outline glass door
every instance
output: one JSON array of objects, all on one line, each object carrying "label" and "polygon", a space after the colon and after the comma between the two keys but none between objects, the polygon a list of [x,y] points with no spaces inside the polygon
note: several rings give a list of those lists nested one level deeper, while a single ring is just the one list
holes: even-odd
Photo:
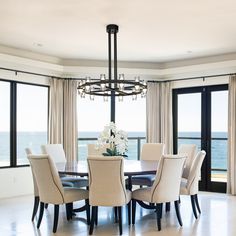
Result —
[{"label": "glass door", "polygon": [[180,144],[196,144],[199,150],[205,150],[207,154],[203,164],[202,169],[200,185],[200,189],[206,191],[226,192],[227,174],[227,130],[228,108],[228,89],[227,85],[218,85],[216,86],[211,86],[190,88],[176,89],[173,92],[173,109],[174,125],[174,150],[176,154]]}]

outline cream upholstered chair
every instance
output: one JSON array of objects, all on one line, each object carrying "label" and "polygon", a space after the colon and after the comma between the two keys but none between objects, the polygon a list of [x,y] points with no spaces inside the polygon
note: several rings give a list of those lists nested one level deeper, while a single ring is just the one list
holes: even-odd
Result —
[{"label": "cream upholstered chair", "polygon": [[[164,144],[162,143],[145,143],[144,145],[143,143],[141,154],[141,160],[160,160],[162,155],[164,154]],[[133,176],[132,179],[132,185],[148,186],[152,186],[153,183],[155,179],[155,175],[140,175],[138,176]]]},{"label": "cream upholstered chair", "polygon": [[203,163],[206,153],[205,151],[202,151],[198,152],[190,169],[188,179],[184,179],[182,178],[181,182],[180,195],[190,195],[193,212],[196,219],[198,218],[196,208],[197,205],[198,212],[201,213],[201,212],[198,200],[198,191],[199,185],[198,187],[202,163]]},{"label": "cream upholstered chair", "polygon": [[102,156],[103,154],[104,153],[105,153],[107,148],[109,148],[109,144],[105,144],[104,146],[100,147],[95,144],[87,144],[88,157],[89,156]]},{"label": "cream upholstered chair", "polygon": [[40,203],[40,212],[38,221],[37,225],[38,229],[40,226],[44,211],[44,203],[50,204],[54,204],[54,217],[53,232],[55,233],[57,229],[59,210],[59,204],[66,204],[67,214],[67,218],[68,220],[72,218],[72,213],[71,204],[75,201],[86,200],[87,220],[89,224],[89,206],[88,199],[89,195],[88,191],[84,189],[72,188],[69,187],[63,188],[58,172],[55,166],[54,162],[49,155],[28,155],[28,157],[32,170],[34,176],[36,181],[39,193]]},{"label": "cream upholstered chair", "polygon": [[182,177],[187,179],[189,175],[190,169],[196,155],[197,151],[197,146],[194,144],[181,144],[178,150],[178,154],[180,155],[184,155],[188,157],[187,158],[185,164],[185,168],[184,168]]},{"label": "cream upholstered chair", "polygon": [[132,194],[132,223],[135,224],[135,220],[136,202],[140,203],[140,205],[149,209],[155,208],[155,206],[151,206],[144,203],[145,202],[156,204],[157,220],[157,224],[159,232],[161,229],[161,225],[162,209],[163,203],[174,201],[175,205],[176,214],[180,225],[182,226],[182,221],[179,209],[179,195],[181,179],[184,163],[186,158],[181,156],[173,155],[169,155],[162,157],[158,166],[157,171],[156,177],[152,187],[141,188],[133,191]]},{"label": "cream upholstered chair", "polygon": [[[62,144],[45,144],[47,145],[42,145],[41,148],[43,154],[48,154],[52,158],[55,163],[64,163],[66,162],[66,158],[64,150]],[[63,181],[63,183],[67,182],[72,183],[74,187],[86,187],[88,186],[88,182],[87,178],[80,177],[68,176],[63,175],[59,177],[61,177],[61,181]]]},{"label": "cream upholstered chair", "polygon": [[89,203],[92,207],[92,215],[89,234],[93,234],[94,223],[98,224],[97,223],[97,216],[98,206],[109,206],[118,208],[119,228],[120,234],[122,234],[122,216],[121,211],[123,205],[128,204],[128,220],[130,225],[130,210],[131,192],[125,189],[125,183],[123,169],[123,157],[109,156],[111,157],[98,157],[92,156],[87,159],[88,163],[89,175]]},{"label": "cream upholstered chair", "polygon": [[[31,217],[32,221],[33,221],[37,213],[39,204],[39,194],[37,185],[33,172],[32,173],[33,182],[34,192],[34,205],[33,209],[32,218]],[[63,182],[62,180],[62,185],[65,187],[72,187],[74,186],[73,183],[67,181]],[[27,156],[33,154],[31,149],[29,148],[25,148],[25,153],[26,151]],[[45,204],[45,208],[47,208],[47,204]]]}]

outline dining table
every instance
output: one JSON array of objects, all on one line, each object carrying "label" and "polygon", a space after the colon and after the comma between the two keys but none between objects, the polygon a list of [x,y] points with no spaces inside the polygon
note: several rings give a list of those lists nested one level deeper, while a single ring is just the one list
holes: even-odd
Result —
[{"label": "dining table", "polygon": [[[128,189],[132,190],[132,176],[141,175],[157,174],[156,173],[157,168],[158,164],[158,161],[144,160],[132,160],[124,159],[124,176],[127,176],[128,188]],[[61,163],[56,163],[56,166],[58,170],[59,174],[71,175],[76,176],[85,177],[83,176],[88,176],[88,168],[87,161],[82,161],[78,161]]]}]

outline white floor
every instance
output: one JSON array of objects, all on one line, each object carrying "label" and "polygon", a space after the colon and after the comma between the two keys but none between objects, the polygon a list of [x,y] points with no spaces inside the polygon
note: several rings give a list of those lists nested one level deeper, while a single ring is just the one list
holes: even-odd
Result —
[{"label": "white floor", "polygon": [[[146,210],[137,207],[136,222],[135,226],[128,226],[127,222],[125,209],[123,209],[123,235],[135,235],[150,236],[154,235],[183,236],[181,235],[190,236],[200,235],[203,236],[236,236],[236,197],[213,193],[200,193],[199,197],[202,213],[198,220],[195,219],[192,213],[190,198],[186,196],[181,196],[181,211],[183,223],[183,227],[179,227],[175,214],[174,208],[172,204],[170,213],[163,212],[162,229],[159,233],[156,226],[156,216],[154,211]],[[45,212],[40,229],[37,229],[36,222],[31,223],[31,217],[33,201],[33,196],[26,196],[22,197],[5,199],[0,200],[0,236],[13,236],[17,235],[27,236],[36,235],[43,236],[52,235],[53,209],[51,205]],[[88,235],[88,227],[85,220],[85,213],[79,213],[71,222],[66,220],[65,210],[64,206],[61,206],[57,233],[53,235],[76,235],[83,236]],[[119,235],[118,230],[118,225],[113,223],[113,214],[111,208],[99,208],[98,225],[94,230],[94,235]]]}]

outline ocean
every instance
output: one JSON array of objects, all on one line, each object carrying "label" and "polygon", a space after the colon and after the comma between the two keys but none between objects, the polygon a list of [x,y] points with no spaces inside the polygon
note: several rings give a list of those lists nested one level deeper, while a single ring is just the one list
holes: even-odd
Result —
[{"label": "ocean", "polygon": [[[40,153],[40,145],[47,143],[47,137],[46,132],[18,132],[17,139],[17,158],[18,164],[29,164],[25,154],[25,148],[28,147],[32,149],[34,153]],[[217,169],[227,169],[227,140],[212,140],[212,168]],[[0,132],[0,166],[7,166],[11,163],[9,161],[10,151],[10,137],[8,132]],[[128,132],[130,139],[128,143],[128,150],[127,154],[129,159],[137,159],[138,155],[138,139],[135,137],[143,137],[143,139],[139,139],[141,147],[146,141],[144,132]],[[88,140],[90,141],[82,140],[78,140],[78,155],[80,160],[85,160],[87,156],[87,143],[96,143],[96,140]],[[200,139],[178,139],[178,145],[185,143],[192,143],[197,145],[200,151]],[[100,132],[80,132],[79,135],[80,138],[97,138]],[[181,132],[178,137],[195,137],[200,138],[200,132]],[[214,138],[227,138],[227,133],[223,132],[214,132],[212,136]]]}]

